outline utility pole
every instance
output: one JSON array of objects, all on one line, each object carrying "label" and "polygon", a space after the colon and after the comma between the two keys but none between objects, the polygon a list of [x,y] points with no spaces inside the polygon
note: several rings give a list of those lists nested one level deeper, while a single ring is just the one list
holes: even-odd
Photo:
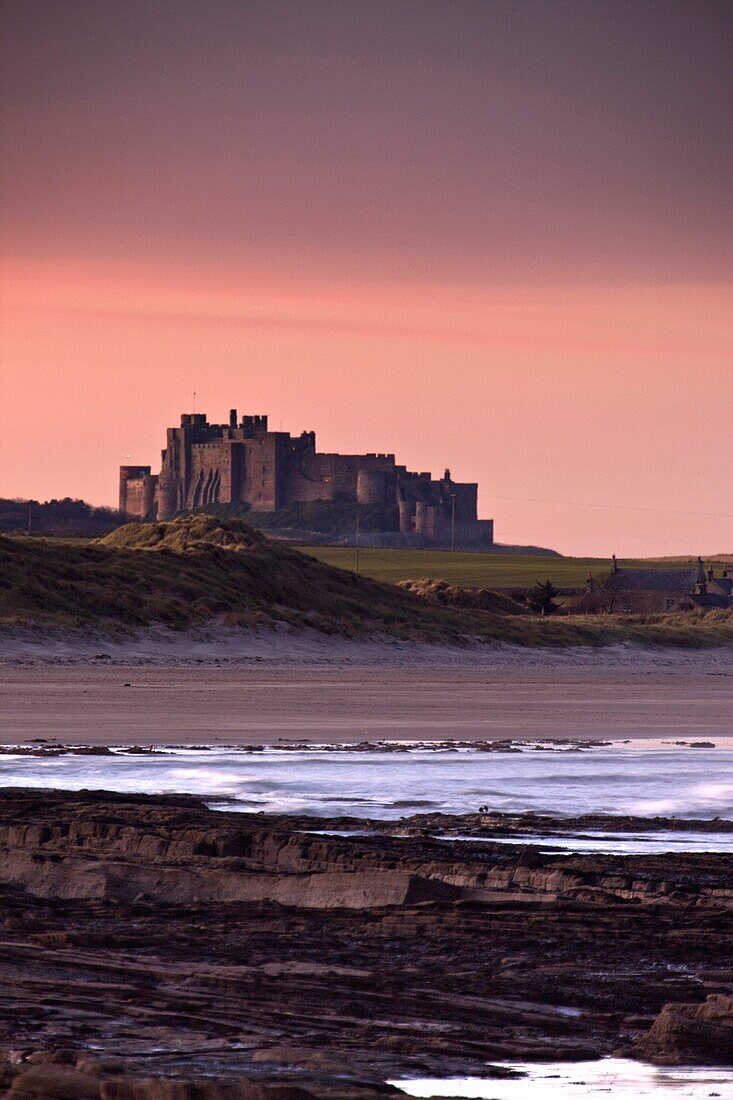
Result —
[{"label": "utility pole", "polygon": [[455,552],[455,507],[456,493],[451,494],[451,552]]},{"label": "utility pole", "polygon": [[359,541],[360,521],[357,515],[356,521],[355,544],[355,574],[359,577]]},{"label": "utility pole", "polygon": [[29,499],[28,504],[28,517],[27,534],[31,536],[32,528],[32,503]]}]

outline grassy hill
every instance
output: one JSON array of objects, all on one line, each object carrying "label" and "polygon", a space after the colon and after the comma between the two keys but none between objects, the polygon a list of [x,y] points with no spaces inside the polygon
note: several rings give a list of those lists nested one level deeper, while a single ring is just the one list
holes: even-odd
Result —
[{"label": "grassy hill", "polygon": [[223,522],[212,516],[201,514],[179,518],[167,523],[129,524],[94,542],[0,536],[0,621],[66,625],[110,625],[132,627],[158,622],[180,628],[219,620],[228,625],[253,626],[277,621],[347,634],[390,632],[406,637],[448,638],[488,628],[477,616],[436,606],[402,590],[323,565],[284,544],[272,541],[240,521]]},{"label": "grassy hill", "polygon": [[[589,571],[598,578],[610,570],[610,560],[601,558],[571,558],[531,555],[455,552],[427,550],[397,550],[362,548],[359,552],[359,570],[362,575],[383,582],[395,584],[405,580],[424,577],[438,578],[455,585],[477,586],[501,590],[532,587],[536,581],[549,579],[559,588],[582,587]],[[315,559],[334,567],[354,570],[355,552],[353,548],[309,546],[300,548]],[[619,560],[624,567],[669,568],[670,559]]]},{"label": "grassy hill", "polygon": [[442,604],[405,590],[334,568],[283,544],[271,541],[239,521],[223,522],[212,516],[195,514],[165,523],[131,524],[93,542],[0,536],[0,623],[121,629],[160,623],[180,629],[199,624],[245,626],[270,625],[277,622],[351,636],[379,633],[436,641],[458,641],[467,637],[530,646],[599,645],[625,641],[694,646],[733,644],[733,617],[729,614],[660,616],[647,618],[542,618],[527,614],[500,613],[511,606],[506,600],[484,602],[493,610]]}]

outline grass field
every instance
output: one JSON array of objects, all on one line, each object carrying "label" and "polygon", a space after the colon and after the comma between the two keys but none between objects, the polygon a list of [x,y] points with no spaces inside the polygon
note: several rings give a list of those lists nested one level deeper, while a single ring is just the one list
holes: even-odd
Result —
[{"label": "grass field", "polygon": [[[568,558],[532,555],[490,554],[423,550],[419,551],[363,548],[359,550],[359,571],[361,575],[387,583],[426,577],[445,580],[453,584],[503,589],[531,587],[536,581],[549,579],[559,588],[583,586],[589,571],[598,577],[610,571],[609,559],[593,558]],[[351,548],[314,546],[300,548],[306,553],[329,565],[353,571],[355,567],[355,550]],[[671,567],[669,559],[619,560],[619,565],[631,567]]]}]

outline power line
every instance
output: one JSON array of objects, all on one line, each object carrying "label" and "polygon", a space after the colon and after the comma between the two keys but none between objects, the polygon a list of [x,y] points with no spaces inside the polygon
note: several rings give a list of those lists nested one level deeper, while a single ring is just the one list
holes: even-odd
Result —
[{"label": "power line", "polygon": [[692,517],[733,518],[733,514],[716,512],[696,512],[680,509],[674,509],[640,506],[601,503],[561,501],[544,498],[521,498],[491,494],[488,499],[516,502],[587,508],[629,510],[653,513],[659,513],[683,515]]}]

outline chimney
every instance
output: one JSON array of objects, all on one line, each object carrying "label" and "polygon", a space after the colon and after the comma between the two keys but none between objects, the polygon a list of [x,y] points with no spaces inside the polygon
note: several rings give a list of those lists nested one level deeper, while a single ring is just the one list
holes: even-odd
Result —
[{"label": "chimney", "polygon": [[618,570],[618,566],[616,556],[614,553],[612,556],[612,569],[615,574]]},{"label": "chimney", "polygon": [[237,409],[231,409],[229,415],[229,424],[230,428],[235,429],[237,426]]}]

